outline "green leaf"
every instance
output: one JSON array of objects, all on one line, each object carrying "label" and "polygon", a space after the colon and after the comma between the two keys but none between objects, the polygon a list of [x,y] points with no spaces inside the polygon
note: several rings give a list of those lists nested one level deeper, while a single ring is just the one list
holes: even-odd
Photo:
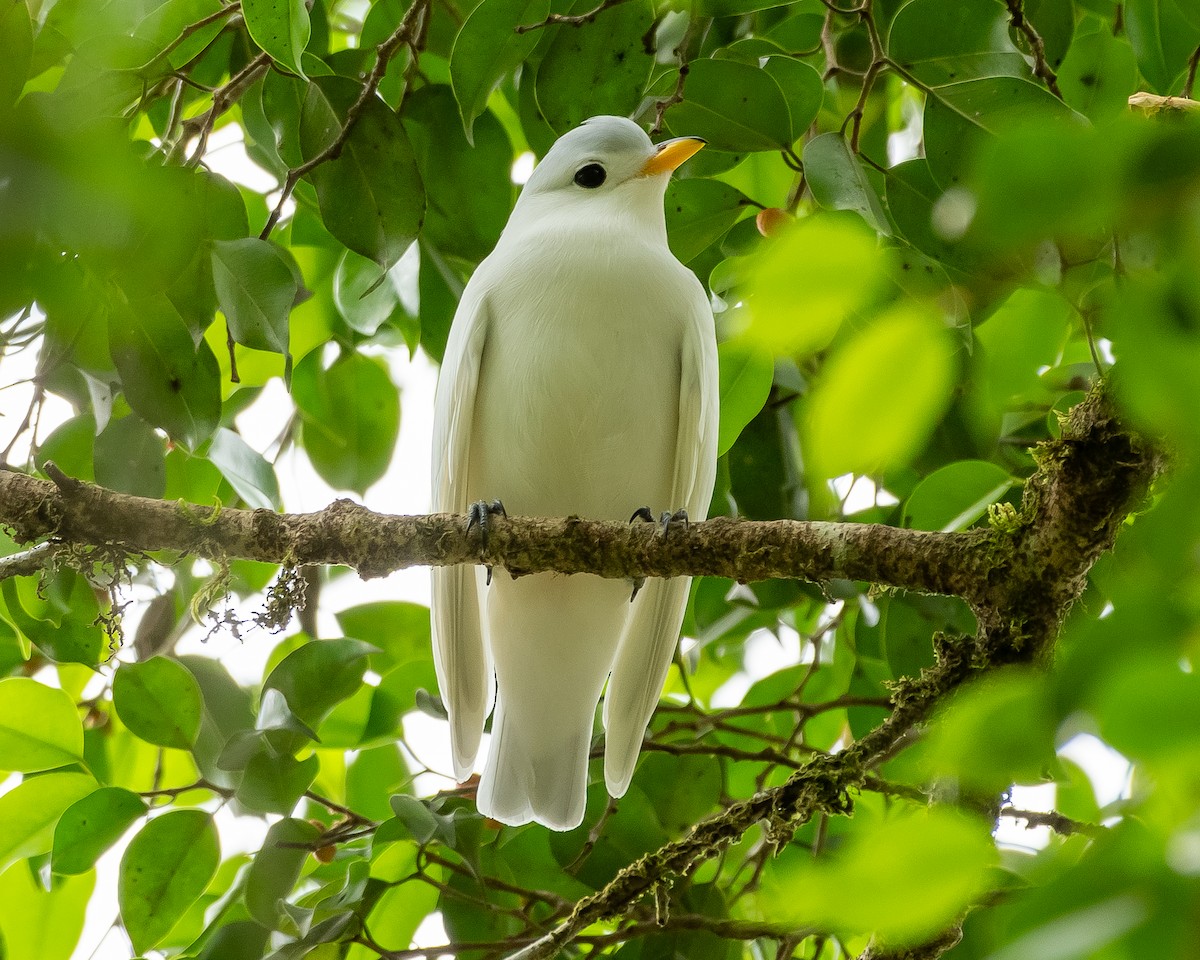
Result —
[{"label": "green leaf", "polygon": [[6,52],[0,64],[0,114],[4,113],[10,105],[16,102],[25,84],[30,69],[33,47],[33,29],[28,7],[24,0],[0,0],[0,45]]},{"label": "green leaf", "polygon": [[886,175],[886,200],[892,221],[903,235],[916,249],[940,262],[948,269],[966,269],[969,264],[965,253],[948,240],[935,220],[935,206],[944,194],[944,190],[934,178],[925,158],[915,158],[889,168]]},{"label": "green leaf", "polygon": [[64,811],[76,802],[96,789],[96,781],[89,775],[73,772],[53,772],[26,778],[14,788],[0,797],[0,872],[17,860],[46,853],[52,848],[54,828]]},{"label": "green leaf", "polygon": [[1042,368],[1056,366],[1060,363],[1075,320],[1073,306],[1057,291],[1037,289],[1020,289],[1012,293],[975,332],[979,349],[975,359],[980,372],[977,398],[981,406],[997,415],[1014,404],[1037,398],[1042,394],[1039,372]]},{"label": "green leaf", "polygon": [[260,851],[253,861],[246,877],[245,894],[246,907],[251,916],[267,929],[277,929],[282,913],[280,900],[285,900],[292,892],[310,852],[307,846],[315,842],[321,833],[320,829],[309,821],[286,818],[271,825],[266,834]]},{"label": "green leaf", "polygon": [[[365,604],[344,610],[336,615],[339,625],[346,635],[371,643],[382,651],[371,655],[369,666],[383,677],[375,696],[385,695],[401,714],[418,707],[418,691],[422,688],[430,690],[437,688],[430,643],[430,621],[427,607],[405,602],[380,602]],[[373,706],[368,735],[376,724],[385,725],[388,717],[378,699]]]},{"label": "green leaf", "polygon": [[7,610],[7,618],[17,630],[49,658],[59,663],[70,662],[95,667],[106,654],[107,641],[103,630],[93,622],[98,610],[93,596],[89,605],[85,599],[73,599],[85,614],[82,618],[55,616],[48,611],[48,604],[36,597],[22,596],[15,580],[10,578],[0,582],[0,594],[4,599]]},{"label": "green leaf", "polygon": [[300,293],[300,284],[286,254],[271,243],[254,237],[235,240],[217,240],[211,246],[211,266],[219,305],[229,324],[229,329],[235,341],[251,348],[279,353],[286,357],[285,380],[290,380],[291,356],[289,350],[289,314]]},{"label": "green leaf", "polygon": [[427,805],[415,797],[405,794],[395,794],[390,799],[391,806],[396,816],[406,827],[413,838],[419,844],[425,845],[437,834],[440,826],[439,819],[432,813]]},{"label": "green leaf", "polygon": [[943,805],[861,824],[836,853],[819,859],[794,844],[763,873],[761,905],[776,922],[792,922],[835,931],[840,935],[873,933],[893,948],[917,944],[945,928],[973,901],[987,889],[988,871],[998,857],[987,824]]},{"label": "green leaf", "polygon": [[338,358],[328,370],[321,369],[320,350],[315,350],[297,365],[293,386],[293,397],[303,419],[303,445],[314,467],[324,480],[336,489],[350,489],[363,493],[385,473],[392,456],[399,428],[400,413],[398,392],[381,361],[356,353],[348,353]]},{"label": "green leaf", "polygon": [[373,336],[392,315],[400,302],[390,277],[376,263],[347,249],[338,262],[333,278],[333,297],[339,313],[351,329],[366,336]]},{"label": "green leaf", "polygon": [[226,21],[219,19],[199,28],[192,27],[197,22],[222,8],[219,0],[166,0],[161,5],[150,11],[137,27],[136,35],[150,43],[156,49],[161,50],[174,41],[188,28],[193,28],[191,33],[168,54],[168,61],[173,69],[182,68],[200,55],[225,28]]},{"label": "green leaf", "polygon": [[264,689],[277,689],[283,694],[295,715],[313,729],[317,729],[334,706],[354,693],[361,685],[369,654],[378,652],[378,648],[355,639],[341,638],[306,643],[285,657],[264,681]]},{"label": "green leaf", "polygon": [[1190,770],[1200,749],[1196,732],[1200,729],[1200,677],[1184,672],[1174,663],[1143,657],[1111,673],[1090,698],[1094,715],[1099,719],[1104,739],[1114,747],[1135,760],[1145,760],[1168,770],[1175,763],[1184,763]]},{"label": "green leaf", "polygon": [[[569,25],[548,26],[549,46],[538,67],[534,85],[537,104],[545,121],[560,135],[576,127],[589,117],[603,114],[629,116],[638,108],[654,63],[653,57],[647,54],[643,40],[650,17],[650,5],[643,0],[636,0],[605,9],[582,29]],[[588,12],[596,5],[589,0],[575,0],[570,11],[576,14]]]},{"label": "green leaf", "polygon": [[765,247],[752,263],[746,296],[752,322],[747,335],[767,348],[772,355],[806,356],[826,348],[848,315],[864,306],[885,274],[885,262],[877,248],[875,236],[857,217],[817,216],[799,221]]},{"label": "green leaf", "polygon": [[25,864],[16,864],[0,875],[0,901],[4,906],[0,919],[0,956],[8,960],[71,960],[83,930],[87,909],[95,886],[96,874],[67,878],[51,876],[47,885]]},{"label": "green leaf", "polygon": [[119,718],[139,738],[159,746],[189,749],[195,742],[200,727],[202,700],[199,687],[191,673],[177,661],[162,657],[154,657],[143,662],[120,664],[113,682],[113,702]]},{"label": "green leaf", "polygon": [[701,137],[714,149],[735,152],[777,150],[789,148],[792,142],[792,123],[787,102],[776,80],[766,71],[754,66],[729,60],[703,59],[691,62],[685,90],[685,100],[667,109],[666,118],[674,134]]},{"label": "green leaf", "polygon": [[1124,21],[1126,30],[1142,74],[1157,92],[1163,95],[1178,91],[1177,82],[1187,68],[1189,58],[1200,43],[1200,19],[1196,15],[1190,0],[1129,0],[1124,5]]},{"label": "green leaf", "polygon": [[539,31],[516,33],[515,26],[542,22],[551,10],[550,0],[482,0],[469,15],[458,32],[451,55],[450,66],[451,80],[467,140],[473,145],[473,128],[475,120],[486,109],[488,98],[502,78],[522,64],[539,41]]},{"label": "green leaf", "polygon": [[90,416],[84,415],[68,420],[60,425],[37,447],[34,463],[44,474],[46,461],[51,461],[69,476],[91,482],[95,482],[94,461],[94,441],[95,429]]},{"label": "green leaf", "polygon": [[[475,124],[475,143],[472,149],[455,128],[455,103],[449,87],[429,84],[406,99],[404,113],[405,128],[410,138],[427,192],[428,210],[422,237],[445,255],[474,263],[486,256],[495,245],[507,221],[513,202],[514,188],[510,177],[513,149],[501,124],[492,113],[481,116]],[[471,183],[471,189],[463,191],[464,183]]]},{"label": "green leaf", "polygon": [[218,429],[208,452],[208,459],[219,468],[221,472],[248,507],[256,509],[278,510],[282,507],[277,477],[273,466],[259,453],[251,448],[239,434],[223,427]]},{"label": "green leaf", "polygon": [[776,81],[787,103],[791,128],[791,141],[795,142],[805,135],[809,128],[816,120],[823,101],[825,90],[820,74],[810,65],[794,58],[785,56],[769,56],[762,65],[763,70]]},{"label": "green leaf", "polygon": [[762,10],[793,5],[787,0],[697,0],[696,6],[696,16],[713,17],[737,16]]},{"label": "green leaf", "polygon": [[1006,131],[1005,135],[982,143],[975,169],[975,196],[978,207],[967,237],[982,248],[1001,248],[1035,244],[1049,236],[1090,238],[1112,231],[1120,200],[1124,138],[1113,128],[1103,130],[1047,118],[1036,118]]},{"label": "green leaf", "polygon": [[122,388],[131,407],[148,423],[161,427],[175,440],[193,450],[213,433],[219,423],[221,404],[218,364],[208,344],[202,340],[197,344],[177,310],[165,297],[152,297],[130,303],[114,311],[109,320],[109,334],[112,359],[121,375]]},{"label": "green leaf", "polygon": [[252,920],[236,920],[217,928],[205,943],[195,960],[262,960],[267,951],[271,930]]},{"label": "green leaf", "polygon": [[694,259],[725,235],[744,213],[748,205],[747,198],[739,190],[717,180],[672,178],[668,183],[665,202],[666,221],[670,248],[677,258],[686,263]]},{"label": "green leaf", "polygon": [[1029,69],[1024,59],[1008,37],[1008,15],[1001,4],[971,4],[953,0],[913,0],[901,8],[892,22],[887,43],[888,54],[902,67],[923,83],[933,86],[941,86],[979,78],[1005,76],[1028,76]]},{"label": "green leaf", "polygon": [[1035,783],[1045,779],[1054,761],[1054,720],[1044,677],[1027,670],[1011,668],[995,672],[959,690],[939,710],[930,726],[928,748],[922,758],[930,773],[939,777],[954,776],[964,790],[991,793],[1007,789],[1013,783]]},{"label": "green leaf", "polygon": [[[368,98],[338,157],[322,163],[306,176],[315,187],[325,228],[346,246],[386,268],[395,263],[416,238],[425,217],[425,193],[413,151],[400,119],[377,97]],[[341,132],[344,118],[363,90],[360,85],[343,77],[317,77],[307,88],[300,121],[300,137],[304,159],[311,159],[331,144]]]},{"label": "green leaf", "polygon": [[877,233],[891,235],[891,229],[876,191],[868,179],[861,163],[851,151],[847,142],[841,134],[832,132],[815,137],[804,146],[803,159],[806,178],[814,198],[821,206],[831,210],[849,210],[859,214]]},{"label": "green leaf", "polygon": [[[933,666],[935,659],[931,639],[936,632],[958,635],[971,635],[978,627],[968,608],[957,598],[907,594],[891,597],[881,608],[881,651],[893,679],[919,676],[924,668]],[[876,716],[871,725],[878,721]]]},{"label": "green leaf", "polygon": [[252,39],[280,65],[301,77],[306,76],[300,65],[301,56],[308,44],[311,32],[310,20],[307,6],[303,0],[242,0],[242,14]]},{"label": "green leaf", "polygon": [[[802,427],[806,450],[814,472],[825,479],[849,472],[865,474],[906,465],[926,441],[950,402],[955,379],[953,352],[945,328],[915,304],[895,307],[836,352],[826,363],[808,399]],[[904,369],[903,379],[890,372]]]},{"label": "green leaf", "polygon": [[31,678],[14,677],[0,680],[0,769],[24,773],[46,770],[83,760],[83,729],[78,710],[71,698],[61,690],[49,687]]},{"label": "green leaf", "polygon": [[774,367],[771,355],[759,345],[743,340],[721,342],[718,347],[720,378],[720,421],[717,452],[719,457],[732,447],[740,433],[762,409],[772,386]]},{"label": "green leaf", "polygon": [[220,859],[219,840],[211,815],[201,810],[173,810],[153,819],[135,836],[121,859],[118,886],[118,896],[123,924],[136,952],[145,952],[159,943],[204,891],[215,873]]},{"label": "green leaf", "polygon": [[904,510],[904,525],[914,529],[949,532],[966,529],[985,513],[988,506],[1001,498],[1017,482],[1005,470],[989,462],[977,460],[962,460],[942,467],[921,481],[906,502]]},{"label": "green leaf", "polygon": [[1058,80],[1064,99],[1069,105],[1095,122],[1119,115],[1128,109],[1127,95],[1136,88],[1138,72],[1137,60],[1126,36],[1114,36],[1108,29],[1098,29],[1091,33],[1077,37],[1068,51],[1058,72]]},{"label": "green leaf", "polygon": [[799,0],[788,5],[789,16],[769,28],[763,37],[795,56],[810,54],[820,46],[826,15],[826,9],[820,0]]},{"label": "green leaf", "polygon": [[300,798],[311,785],[319,770],[320,762],[315,754],[299,760],[289,755],[272,756],[264,751],[252,757],[246,765],[237,790],[237,798],[246,808],[259,813],[290,814],[295,808]]},{"label": "green leaf", "polygon": [[945,188],[962,181],[966,161],[989,139],[1019,123],[1046,116],[1061,123],[1078,116],[1044,88],[1023,79],[1002,76],[977,79],[936,88],[927,96],[924,117],[925,153],[935,180]]},{"label": "green leaf", "polygon": [[162,497],[166,487],[165,440],[139,416],[131,414],[111,422],[95,438],[94,449],[95,479],[101,485],[124,493],[156,499]]},{"label": "green leaf", "polygon": [[81,874],[91,869],[99,857],[115,843],[135,821],[146,814],[146,804],[139,796],[122,787],[101,787],[76,802],[64,811],[54,832],[51,866],[56,874]]}]

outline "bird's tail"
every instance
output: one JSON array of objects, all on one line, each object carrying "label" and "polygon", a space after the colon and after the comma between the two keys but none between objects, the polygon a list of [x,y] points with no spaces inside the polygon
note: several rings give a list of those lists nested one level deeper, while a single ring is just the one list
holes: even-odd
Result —
[{"label": "bird's tail", "polygon": [[491,744],[478,788],[477,805],[483,815],[510,825],[520,825],[534,820],[556,830],[572,830],[582,822],[585,810],[593,708],[587,715],[553,718],[510,715],[501,696],[497,703]]}]

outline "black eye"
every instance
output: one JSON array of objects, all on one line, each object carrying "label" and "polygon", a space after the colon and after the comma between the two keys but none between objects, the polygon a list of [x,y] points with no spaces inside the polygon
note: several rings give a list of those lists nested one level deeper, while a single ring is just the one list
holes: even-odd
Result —
[{"label": "black eye", "polygon": [[575,174],[574,181],[577,185],[589,189],[597,188],[605,182],[607,174],[603,166],[597,163],[590,163],[579,169]]}]

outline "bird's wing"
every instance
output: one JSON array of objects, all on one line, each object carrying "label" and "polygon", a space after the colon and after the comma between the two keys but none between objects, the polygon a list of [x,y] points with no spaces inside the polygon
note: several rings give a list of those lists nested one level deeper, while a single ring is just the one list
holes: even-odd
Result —
[{"label": "bird's wing", "polygon": [[[629,785],[647,725],[657,704],[677,644],[691,581],[687,576],[669,579],[651,578],[636,598],[634,611],[618,649],[604,707],[606,733],[605,778],[611,795],[622,796]],[[697,281],[681,353],[679,417],[670,507],[684,506],[693,520],[705,519],[715,482],[719,405],[719,374],[712,314],[702,288]]]},{"label": "bird's wing", "polygon": [[[450,716],[452,751],[455,775],[461,782],[471,775],[486,716],[491,709],[494,691],[493,672],[482,637],[475,569],[468,565],[434,567],[432,574],[432,634],[437,682]],[[435,396],[433,438],[432,500],[434,512],[464,513],[467,508],[467,480],[476,394],[489,327],[487,302],[483,284],[468,284],[452,324]]]}]

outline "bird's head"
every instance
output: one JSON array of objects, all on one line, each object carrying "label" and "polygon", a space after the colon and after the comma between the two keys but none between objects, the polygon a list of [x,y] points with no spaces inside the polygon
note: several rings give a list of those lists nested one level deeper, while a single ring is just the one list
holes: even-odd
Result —
[{"label": "bird's head", "polygon": [[614,116],[598,116],[589,119],[557,140],[538,165],[524,188],[516,210],[521,213],[545,213],[551,210],[587,217],[611,214],[662,225],[662,201],[670,173],[704,146],[704,140],[692,137],[677,138],[655,145],[639,125],[628,119]]}]

